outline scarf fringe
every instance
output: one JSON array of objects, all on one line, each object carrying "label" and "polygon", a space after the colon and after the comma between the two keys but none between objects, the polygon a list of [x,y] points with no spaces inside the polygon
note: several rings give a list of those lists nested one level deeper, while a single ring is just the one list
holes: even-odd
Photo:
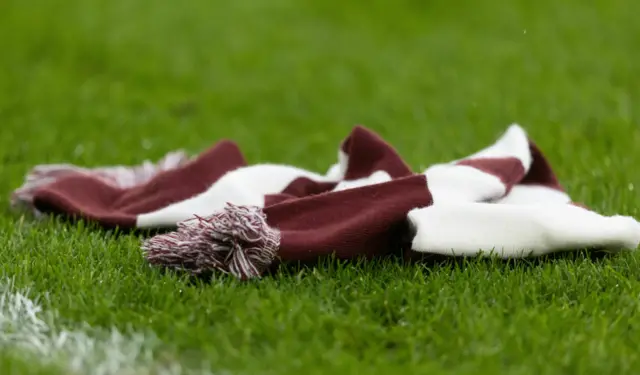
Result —
[{"label": "scarf fringe", "polygon": [[161,159],[154,163],[148,160],[138,165],[130,166],[110,166],[91,168],[82,167],[71,164],[45,164],[36,166],[29,171],[22,186],[13,192],[10,204],[15,209],[25,209],[33,211],[38,217],[39,215],[33,204],[34,193],[41,187],[55,182],[65,177],[78,174],[90,175],[116,187],[125,189],[144,184],[160,173],[180,167],[190,161],[190,157],[182,150],[176,150],[168,153]]},{"label": "scarf fringe", "polygon": [[176,231],[170,233],[157,235],[143,242],[142,250],[150,264],[175,269],[183,270],[195,275],[214,270],[233,275],[242,280],[260,277],[272,264],[279,249],[281,236],[278,230],[270,227],[266,221],[266,216],[260,207],[252,206],[239,206],[228,203],[223,210],[210,216],[193,218],[179,223]]}]

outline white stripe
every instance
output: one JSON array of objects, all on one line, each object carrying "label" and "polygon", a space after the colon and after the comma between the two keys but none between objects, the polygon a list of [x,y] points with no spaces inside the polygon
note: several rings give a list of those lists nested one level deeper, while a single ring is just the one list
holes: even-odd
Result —
[{"label": "white stripe", "polygon": [[326,175],[330,179],[335,181],[339,181],[344,179],[348,165],[349,161],[349,156],[343,151],[339,148],[338,155],[338,162],[330,167]]},{"label": "white stripe", "polygon": [[497,176],[486,173],[476,168],[463,165],[445,165],[439,164],[428,168],[425,172],[428,187],[435,203],[446,202],[477,202],[496,199],[504,196],[506,192],[506,186]]},{"label": "white stripe", "polygon": [[[525,170],[528,171],[532,162],[532,156],[530,152],[528,137],[524,129],[519,124],[511,124],[499,139],[495,143],[488,147],[466,157],[462,160],[481,158],[497,158],[514,157],[520,160]],[[454,163],[459,161],[457,159]]]},{"label": "white stripe", "polygon": [[307,178],[320,182],[338,182],[332,177],[328,177],[296,167],[286,165],[268,164],[256,164],[228,172],[212,185],[204,192],[193,197],[170,205],[161,209],[137,216],[136,227],[142,228],[174,227],[179,222],[192,218],[196,215],[201,216],[208,216],[223,209],[228,204],[254,206],[262,207],[264,203],[264,195],[281,193],[290,183],[299,178]]},{"label": "white stripe", "polygon": [[516,158],[521,162],[526,173],[530,168],[532,161],[528,139],[524,129],[516,124],[512,124],[494,144],[464,158],[447,163],[434,164],[426,169],[424,173],[427,178],[427,184],[433,196],[434,202],[481,202],[503,198],[506,192],[506,185],[496,176],[473,167],[464,165],[457,165],[458,161],[485,158]]},{"label": "white stripe", "polygon": [[411,210],[408,215],[408,219],[416,233],[411,247],[414,251],[444,255],[477,256],[481,250],[505,258],[517,258],[541,255],[564,250],[572,250],[597,247],[614,250],[629,249],[636,249],[640,242],[640,224],[633,217],[623,216],[604,216],[586,209],[567,204],[539,205],[518,205],[483,203],[436,204],[430,207]]},{"label": "white stripe", "polygon": [[[43,365],[58,367],[66,374],[121,375],[148,374],[177,375],[187,373],[180,365],[175,363],[168,368],[153,361],[153,349],[158,343],[154,338],[139,334],[125,336],[115,329],[108,332],[93,331],[97,335],[90,335],[84,331],[63,329],[56,324],[56,313],[45,311],[37,301],[30,298],[28,290],[15,290],[12,280],[4,280],[0,285],[0,350],[14,354],[28,361],[36,361]],[[97,338],[101,333],[105,338]],[[198,372],[202,374],[208,374],[208,372]]]}]

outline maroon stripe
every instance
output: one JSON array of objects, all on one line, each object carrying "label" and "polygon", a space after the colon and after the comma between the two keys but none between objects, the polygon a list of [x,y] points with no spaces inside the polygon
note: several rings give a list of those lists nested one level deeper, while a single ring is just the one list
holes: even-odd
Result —
[{"label": "maroon stripe", "polygon": [[121,228],[131,229],[135,227],[137,215],[109,209],[109,205],[116,200],[122,194],[123,190],[109,184],[98,178],[84,175],[73,175],[62,179],[51,185],[39,189],[34,196],[34,205],[40,212],[56,215],[63,215],[71,219],[83,219],[91,221],[96,221],[102,226],[108,228]]},{"label": "maroon stripe", "polygon": [[36,191],[34,195],[34,204],[37,210],[47,213],[58,214],[89,219],[107,227],[133,227],[138,214],[149,212],[165,207],[169,204],[183,200],[205,191],[215,182],[226,173],[245,165],[245,161],[237,146],[230,141],[222,141],[192,161],[176,169],[163,172],[144,184],[132,188],[124,189],[117,188],[101,179],[85,175],[72,175],[61,179]]},{"label": "maroon stripe", "polygon": [[370,130],[358,125],[352,131],[350,135],[343,143],[341,148],[349,157],[347,169],[345,175],[345,180],[352,180],[364,178],[369,176],[376,171],[385,171],[393,178],[405,177],[412,174],[412,170],[402,159],[393,147],[385,141],[377,134]]},{"label": "maroon stripe", "polygon": [[225,174],[240,167],[246,166],[246,162],[237,145],[233,142],[224,140],[218,143],[200,155],[194,160],[179,168],[159,174],[147,183],[125,191],[111,207],[115,210],[139,214],[150,212],[169,205],[192,197],[207,190],[210,186]]},{"label": "maroon stripe", "polygon": [[264,196],[264,207],[268,207],[273,205],[278,204],[291,199],[294,199],[299,198],[293,195],[280,193],[278,194],[268,194]]},{"label": "maroon stripe", "polygon": [[419,174],[378,184],[335,192],[325,193],[309,197],[284,201],[264,209],[269,226],[281,230],[281,244],[278,256],[284,261],[312,261],[323,255],[334,253],[340,259],[352,259],[360,256],[371,257],[400,252],[407,225],[407,213],[412,209],[432,205],[432,199],[424,175]]},{"label": "maroon stripe", "polygon": [[527,174],[520,183],[524,185],[539,185],[561,191],[565,191],[559,182],[549,163],[537,145],[530,141],[529,146],[532,157],[532,164]]},{"label": "maroon stripe", "polygon": [[334,182],[318,182],[306,177],[300,177],[291,182],[280,194],[284,194],[299,197],[318,194],[332,190],[338,184]]},{"label": "maroon stripe", "polygon": [[318,182],[306,177],[300,177],[291,182],[282,192],[275,194],[268,194],[264,196],[264,206],[266,207],[291,199],[314,195],[330,191],[334,189],[337,183],[333,182]]}]

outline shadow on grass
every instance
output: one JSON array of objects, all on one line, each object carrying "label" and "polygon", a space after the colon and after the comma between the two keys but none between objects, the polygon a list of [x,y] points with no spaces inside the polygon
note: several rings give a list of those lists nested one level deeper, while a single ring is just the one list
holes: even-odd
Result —
[{"label": "shadow on grass", "polygon": [[350,260],[343,260],[330,256],[319,260],[314,264],[291,263],[279,265],[278,269],[270,272],[271,276],[297,275],[303,273],[308,273],[314,269],[325,271],[348,268],[365,272],[372,271],[372,268],[384,267],[384,263],[411,266],[420,266],[426,269],[460,269],[481,264],[492,264],[504,269],[533,268],[560,261],[568,261],[573,262],[587,260],[598,263],[615,256],[614,253],[604,250],[593,250],[584,249],[580,250],[560,252],[532,258],[512,259],[465,257],[459,257],[429,254],[419,254],[422,256],[408,259],[401,256],[390,256],[373,260],[358,259]]}]

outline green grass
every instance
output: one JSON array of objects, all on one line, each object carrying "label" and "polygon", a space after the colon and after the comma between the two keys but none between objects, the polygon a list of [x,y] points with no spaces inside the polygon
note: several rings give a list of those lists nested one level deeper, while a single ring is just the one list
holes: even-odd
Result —
[{"label": "green grass", "polygon": [[[251,162],[267,161],[289,163],[324,172],[335,160],[337,145],[355,123],[365,124],[387,138],[415,169],[456,158],[486,146],[511,122],[520,122],[548,156],[572,197],[606,214],[638,215],[640,179],[639,119],[640,3],[632,0],[561,1],[435,1],[240,0],[228,1],[70,0],[7,0],[0,2],[0,203],[0,272],[48,297],[46,307],[57,310],[67,327],[78,327],[85,322],[99,328],[154,332],[163,343],[158,356],[196,369],[205,360],[215,373],[246,374],[480,374],[619,374],[640,372],[640,256],[629,253],[594,262],[583,254],[544,262],[471,262],[429,266],[404,266],[390,262],[355,266],[326,262],[315,269],[289,270],[256,282],[243,283],[226,278],[199,284],[146,266],[136,236],[115,237],[94,229],[53,222],[39,223],[8,210],[8,195],[20,185],[27,168],[39,163],[68,162],[87,166],[139,162],[179,147],[197,153],[221,138],[236,139]],[[1,354],[0,374],[57,373],[19,356]]]}]

